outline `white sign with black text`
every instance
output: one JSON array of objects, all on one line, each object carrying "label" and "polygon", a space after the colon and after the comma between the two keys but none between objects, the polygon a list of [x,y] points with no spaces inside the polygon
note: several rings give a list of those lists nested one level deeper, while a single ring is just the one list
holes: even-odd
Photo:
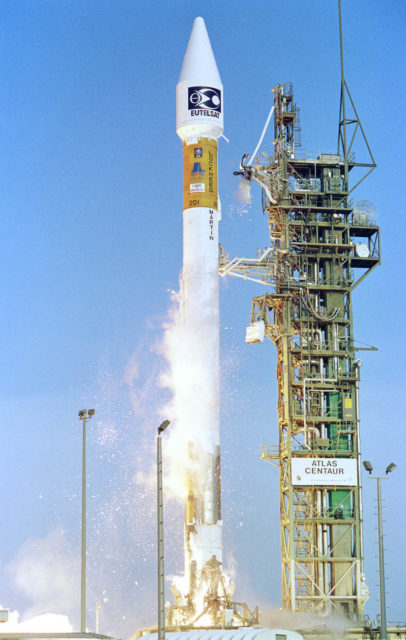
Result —
[{"label": "white sign with black text", "polygon": [[353,486],[357,486],[357,463],[355,459],[339,458],[292,458],[292,481],[293,485]]}]

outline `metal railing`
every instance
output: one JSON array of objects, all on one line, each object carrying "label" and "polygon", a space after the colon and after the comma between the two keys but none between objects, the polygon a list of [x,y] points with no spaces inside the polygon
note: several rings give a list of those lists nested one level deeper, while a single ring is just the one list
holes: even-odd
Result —
[{"label": "metal railing", "polygon": [[347,519],[353,519],[355,516],[355,508],[351,507],[343,506],[337,506],[335,507],[330,507],[319,509],[309,509],[303,510],[299,508],[295,510],[295,519],[304,521],[309,519],[328,518],[332,518],[336,520]]}]

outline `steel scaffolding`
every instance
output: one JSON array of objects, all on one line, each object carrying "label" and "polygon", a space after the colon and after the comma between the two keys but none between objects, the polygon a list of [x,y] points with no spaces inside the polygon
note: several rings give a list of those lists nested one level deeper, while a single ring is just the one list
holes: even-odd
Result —
[{"label": "steel scaffolding", "polygon": [[255,181],[262,187],[264,212],[269,220],[270,247],[253,259],[231,259],[222,251],[220,257],[220,274],[237,276],[271,285],[273,291],[253,298],[248,342],[262,341],[263,334],[273,341],[277,349],[277,364],[279,445],[262,447],[261,458],[278,464],[280,471],[280,511],[283,607],[289,611],[306,610],[324,615],[336,610],[351,619],[360,619],[368,593],[363,568],[358,391],[360,361],[356,360],[356,345],[353,334],[351,294],[355,287],[380,261],[380,238],[375,219],[370,213],[352,207],[349,200],[349,175],[354,168],[364,168],[368,173],[375,166],[374,161],[357,163],[347,145],[347,127],[357,125],[359,117],[349,119],[345,112],[346,84],[342,84],[339,148],[335,154],[322,154],[315,158],[299,157],[296,150],[299,127],[292,85],[288,83],[274,87],[274,152],[264,163],[257,159],[248,165],[241,162],[241,178]]}]

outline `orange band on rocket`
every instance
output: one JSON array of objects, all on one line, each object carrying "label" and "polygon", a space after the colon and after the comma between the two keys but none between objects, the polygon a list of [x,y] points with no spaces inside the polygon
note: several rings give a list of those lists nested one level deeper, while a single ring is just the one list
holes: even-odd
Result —
[{"label": "orange band on rocket", "polygon": [[183,209],[203,207],[207,208],[218,209],[218,189],[217,166],[217,140],[209,138],[200,138],[196,143],[190,144],[183,142],[184,178],[184,202]]}]

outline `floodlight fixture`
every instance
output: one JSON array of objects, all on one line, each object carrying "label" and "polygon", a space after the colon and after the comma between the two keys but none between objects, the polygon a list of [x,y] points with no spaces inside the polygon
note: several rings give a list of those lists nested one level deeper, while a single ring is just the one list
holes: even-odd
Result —
[{"label": "floodlight fixture", "polygon": [[160,434],[169,426],[170,422],[169,420],[164,420],[158,428],[158,434]]},{"label": "floodlight fixture", "polygon": [[392,462],[387,466],[385,473],[387,474],[393,471],[396,466],[396,464]]},{"label": "floodlight fixture", "polygon": [[363,465],[366,470],[371,474],[373,470],[373,467],[371,462],[367,460],[365,461],[363,461]]}]

